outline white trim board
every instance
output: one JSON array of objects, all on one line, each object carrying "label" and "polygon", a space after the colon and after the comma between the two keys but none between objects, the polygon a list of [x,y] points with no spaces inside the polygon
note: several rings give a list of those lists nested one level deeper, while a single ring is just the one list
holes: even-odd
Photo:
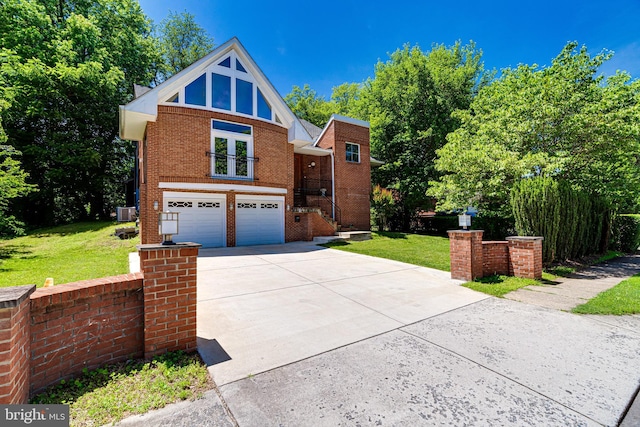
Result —
[{"label": "white trim board", "polygon": [[158,186],[159,189],[191,190],[218,191],[226,192],[231,191],[249,193],[287,194],[287,188],[282,188],[259,186],[254,186],[234,184],[220,184],[198,183],[172,182],[160,182]]}]

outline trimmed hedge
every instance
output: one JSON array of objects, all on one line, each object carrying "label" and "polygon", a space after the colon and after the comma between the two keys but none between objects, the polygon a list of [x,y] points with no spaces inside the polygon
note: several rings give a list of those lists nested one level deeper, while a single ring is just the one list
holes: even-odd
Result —
[{"label": "trimmed hedge", "polygon": [[611,239],[609,245],[609,249],[624,252],[633,252],[637,250],[640,245],[640,214],[625,214],[623,215],[617,215],[612,222],[611,233]]},{"label": "trimmed hedge", "polygon": [[602,252],[604,248],[603,240],[610,218],[609,206],[599,197],[573,187],[570,183],[546,177],[537,177],[521,180],[514,185],[511,194],[511,203],[515,221],[515,228],[520,236],[543,236],[543,261],[550,262],[558,260],[573,259],[589,254]]}]

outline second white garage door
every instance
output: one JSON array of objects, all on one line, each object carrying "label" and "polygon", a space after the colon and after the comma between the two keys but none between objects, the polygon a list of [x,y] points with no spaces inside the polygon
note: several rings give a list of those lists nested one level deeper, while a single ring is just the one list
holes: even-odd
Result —
[{"label": "second white garage door", "polygon": [[177,242],[191,242],[200,243],[204,247],[222,247],[226,245],[226,225],[225,218],[226,196],[218,194],[209,194],[165,192],[163,196],[165,211],[179,212],[179,233],[172,239]]},{"label": "second white garage door", "polygon": [[236,195],[236,245],[240,246],[266,244],[277,244],[284,243],[284,197],[278,196],[246,196]]}]

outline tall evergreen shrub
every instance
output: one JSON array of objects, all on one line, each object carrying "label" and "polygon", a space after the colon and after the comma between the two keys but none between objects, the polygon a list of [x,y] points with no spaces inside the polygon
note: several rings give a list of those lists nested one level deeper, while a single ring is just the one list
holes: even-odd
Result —
[{"label": "tall evergreen shrub", "polygon": [[599,197],[577,189],[567,182],[547,177],[537,177],[522,180],[515,184],[511,193],[511,205],[514,215],[516,231],[519,235],[544,237],[543,246],[543,262],[576,258],[589,254],[600,252],[602,248],[603,226],[609,219],[609,208],[606,202]]}]

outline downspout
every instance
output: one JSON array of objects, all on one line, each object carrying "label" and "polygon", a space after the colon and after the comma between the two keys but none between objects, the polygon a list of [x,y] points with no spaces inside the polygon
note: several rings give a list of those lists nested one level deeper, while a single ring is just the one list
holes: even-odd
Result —
[{"label": "downspout", "polygon": [[336,221],[335,210],[336,203],[335,202],[335,167],[334,165],[335,161],[333,148],[332,147],[331,156],[331,162],[332,184],[332,217],[334,221]]}]

